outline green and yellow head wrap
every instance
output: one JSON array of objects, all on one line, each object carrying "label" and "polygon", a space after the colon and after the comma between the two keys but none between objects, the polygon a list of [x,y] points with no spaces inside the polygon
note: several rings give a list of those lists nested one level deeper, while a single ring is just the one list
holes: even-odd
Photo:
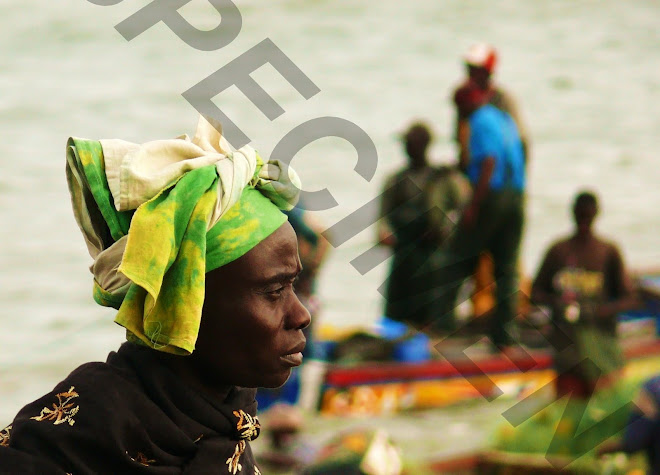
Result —
[{"label": "green and yellow head wrap", "polygon": [[294,171],[278,163],[265,163],[249,146],[233,152],[215,128],[202,118],[195,137],[191,142],[187,137],[138,145],[116,140],[98,141],[70,138],[67,145],[67,177],[75,216],[86,240],[89,252],[95,260],[91,268],[94,275],[94,298],[99,304],[119,309],[115,321],[126,328],[128,339],[169,353],[188,354],[193,352],[199,328],[204,297],[205,273],[229,263],[243,255],[280,227],[287,219],[280,209],[290,209],[295,203],[301,185]]}]

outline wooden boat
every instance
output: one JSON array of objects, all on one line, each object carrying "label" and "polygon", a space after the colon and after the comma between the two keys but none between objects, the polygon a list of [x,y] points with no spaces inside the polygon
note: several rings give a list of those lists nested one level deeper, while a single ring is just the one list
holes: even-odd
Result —
[{"label": "wooden boat", "polygon": [[[326,368],[318,408],[322,414],[339,416],[368,414],[373,415],[406,410],[415,410],[446,406],[471,399],[523,398],[545,387],[549,388],[557,375],[552,366],[552,356],[546,352],[532,352],[533,367],[521,372],[520,365],[529,364],[529,360],[511,360],[502,356],[449,361],[437,360],[415,363],[388,362],[363,364],[353,367],[330,365]],[[628,340],[623,348],[627,360],[626,373],[638,378],[649,377],[660,372],[660,338]]]},{"label": "wooden boat", "polygon": [[[511,360],[506,357],[485,352],[470,354],[470,350],[454,352],[459,356],[448,359],[440,357],[417,361],[390,361],[368,362],[351,365],[327,363],[316,377],[321,380],[320,386],[311,403],[321,414],[333,416],[362,415],[376,415],[408,410],[416,410],[441,407],[472,399],[522,398],[543,388],[552,389],[552,382],[557,376],[553,368],[551,352],[546,349],[540,348],[529,352],[530,357]],[[636,378],[646,378],[660,371],[660,272],[636,274],[646,304],[643,308],[621,315],[618,329],[627,362],[626,373]],[[468,345],[458,342],[459,351]]]}]

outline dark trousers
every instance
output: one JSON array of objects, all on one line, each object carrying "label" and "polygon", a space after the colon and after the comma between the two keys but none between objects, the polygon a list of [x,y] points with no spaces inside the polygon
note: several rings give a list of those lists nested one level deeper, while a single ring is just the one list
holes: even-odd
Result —
[{"label": "dark trousers", "polygon": [[512,342],[506,329],[517,313],[519,277],[518,261],[524,221],[524,197],[522,193],[514,190],[490,191],[481,206],[475,224],[467,229],[459,224],[448,245],[444,265],[437,269],[440,284],[435,301],[437,318],[430,328],[441,331],[451,331],[455,329],[454,309],[461,302],[456,301],[458,292],[463,282],[475,272],[480,254],[487,250],[493,258],[496,287],[496,306],[492,316],[489,337],[496,346],[504,346]]}]

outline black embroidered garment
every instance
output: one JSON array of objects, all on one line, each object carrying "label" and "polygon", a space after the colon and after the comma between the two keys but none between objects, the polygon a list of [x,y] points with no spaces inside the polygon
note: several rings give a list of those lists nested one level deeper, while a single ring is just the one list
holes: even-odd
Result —
[{"label": "black embroidered garment", "polygon": [[250,475],[259,473],[248,442],[258,436],[260,428],[256,414],[255,389],[228,387],[223,401],[212,401],[183,383],[168,369],[161,364],[149,348],[126,343],[116,352],[112,352],[105,363],[88,363],[75,370],[49,394],[25,406],[18,414],[11,425],[0,431],[0,474],[152,474],[213,474]]}]

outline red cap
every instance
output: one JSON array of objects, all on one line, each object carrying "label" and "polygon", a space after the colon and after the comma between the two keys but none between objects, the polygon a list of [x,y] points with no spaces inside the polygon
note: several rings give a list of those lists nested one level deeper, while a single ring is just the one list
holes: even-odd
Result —
[{"label": "red cap", "polygon": [[476,43],[469,47],[463,58],[465,62],[469,65],[486,69],[489,73],[493,73],[494,70],[497,63],[497,54],[495,49],[490,45],[483,43]]}]

